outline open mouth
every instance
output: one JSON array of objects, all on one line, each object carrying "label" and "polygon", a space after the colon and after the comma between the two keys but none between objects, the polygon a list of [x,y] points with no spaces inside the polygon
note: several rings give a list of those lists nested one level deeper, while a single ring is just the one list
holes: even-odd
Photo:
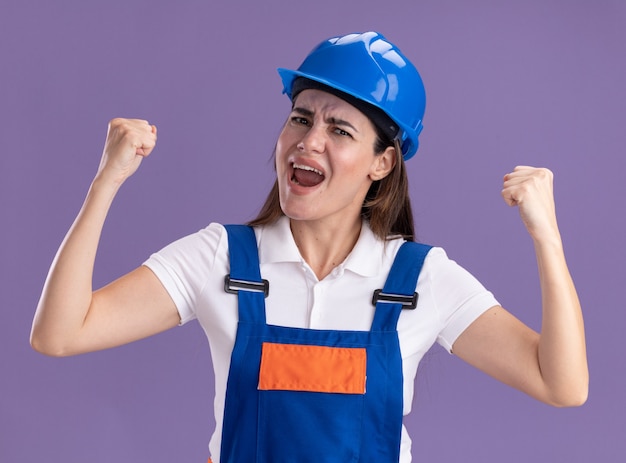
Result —
[{"label": "open mouth", "polygon": [[309,166],[297,164],[292,164],[293,172],[292,176],[291,181],[301,186],[308,187],[313,187],[320,184],[325,178],[324,174],[319,170]]}]

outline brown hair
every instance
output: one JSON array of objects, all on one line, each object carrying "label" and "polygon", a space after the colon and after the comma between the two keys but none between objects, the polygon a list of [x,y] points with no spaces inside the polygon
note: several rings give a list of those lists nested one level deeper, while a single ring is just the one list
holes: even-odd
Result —
[{"label": "brown hair", "polygon": [[[372,230],[380,239],[385,240],[392,236],[399,235],[409,241],[414,241],[414,223],[408,188],[408,180],[404,161],[398,140],[390,141],[376,125],[372,124],[376,130],[377,138],[374,147],[375,154],[380,154],[391,145],[395,148],[396,160],[394,167],[388,175],[380,180],[373,182],[365,198],[361,211],[361,216],[368,221]],[[276,180],[265,202],[256,218],[249,222],[248,225],[255,226],[268,225],[274,223],[284,214],[280,206],[278,183]]]}]

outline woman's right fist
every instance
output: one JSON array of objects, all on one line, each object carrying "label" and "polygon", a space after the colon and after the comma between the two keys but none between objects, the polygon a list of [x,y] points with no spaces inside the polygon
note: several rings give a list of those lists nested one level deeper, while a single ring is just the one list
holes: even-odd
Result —
[{"label": "woman's right fist", "polygon": [[98,176],[114,183],[121,184],[137,170],[143,158],[149,155],[156,145],[157,131],[156,126],[150,124],[145,120],[116,118],[110,121],[102,157],[98,171]]}]

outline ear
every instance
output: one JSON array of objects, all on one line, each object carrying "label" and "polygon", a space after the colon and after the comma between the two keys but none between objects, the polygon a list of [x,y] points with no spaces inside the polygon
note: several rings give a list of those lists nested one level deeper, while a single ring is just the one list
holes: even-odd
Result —
[{"label": "ear", "polygon": [[369,176],[372,181],[377,181],[382,179],[388,175],[392,171],[395,166],[397,156],[395,148],[391,146],[388,146],[383,153],[376,155]]}]

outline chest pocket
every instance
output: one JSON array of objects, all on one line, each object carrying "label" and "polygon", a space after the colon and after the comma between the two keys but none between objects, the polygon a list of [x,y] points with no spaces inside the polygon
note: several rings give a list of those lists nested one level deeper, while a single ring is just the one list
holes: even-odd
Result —
[{"label": "chest pocket", "polygon": [[362,348],[273,343],[265,342],[262,346],[262,352],[259,379],[259,390],[281,390],[334,393],[341,394],[364,394],[366,378],[366,349]]}]

